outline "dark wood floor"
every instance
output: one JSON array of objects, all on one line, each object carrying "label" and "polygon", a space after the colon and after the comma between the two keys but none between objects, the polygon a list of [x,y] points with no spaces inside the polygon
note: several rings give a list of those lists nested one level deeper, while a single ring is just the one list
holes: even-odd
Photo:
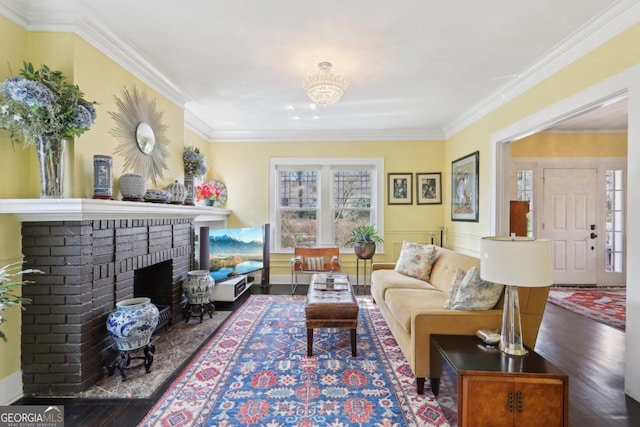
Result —
[{"label": "dark wood floor", "polygon": [[[548,303],[535,350],[570,375],[570,427],[601,427],[640,426],[640,403],[624,395],[624,355],[625,349],[624,332],[585,318]],[[64,405],[66,427],[77,426],[133,426],[144,417],[165,390],[161,389],[149,399],[127,399],[117,400],[24,398],[15,404],[53,404]],[[275,286],[264,289],[258,287],[252,288],[252,293],[289,294],[290,286]],[[306,294],[306,287],[299,285],[296,294]],[[239,305],[241,302],[225,306],[227,310]]]}]

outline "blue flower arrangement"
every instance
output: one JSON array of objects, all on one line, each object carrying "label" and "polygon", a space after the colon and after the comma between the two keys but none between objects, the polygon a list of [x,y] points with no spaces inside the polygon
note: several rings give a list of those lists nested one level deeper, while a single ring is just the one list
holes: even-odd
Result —
[{"label": "blue flower arrangement", "polygon": [[30,63],[24,62],[24,67],[18,76],[13,76],[0,83],[0,129],[7,131],[13,143],[35,144],[41,135],[59,139],[79,136],[90,128],[96,119],[95,102],[87,101],[77,85],[69,83],[61,71],[54,71],[42,64],[38,70]]},{"label": "blue flower arrangement", "polygon": [[198,148],[194,146],[185,146],[183,156],[184,165],[185,171],[185,175],[188,176],[199,177],[203,175],[207,172],[206,160],[204,154],[202,154]]}]

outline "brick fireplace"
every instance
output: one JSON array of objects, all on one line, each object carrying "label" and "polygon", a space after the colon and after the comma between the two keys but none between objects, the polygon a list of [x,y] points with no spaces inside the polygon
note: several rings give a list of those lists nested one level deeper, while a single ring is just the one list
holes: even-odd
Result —
[{"label": "brick fireplace", "polygon": [[[161,206],[143,203],[77,199],[61,200],[81,200],[80,213],[44,215],[42,210],[35,210],[30,214],[15,212],[22,222],[22,244],[27,268],[39,268],[45,274],[33,276],[34,283],[23,287],[23,295],[32,299],[23,312],[21,353],[23,389],[25,395],[70,395],[87,389],[105,375],[102,368],[105,352],[113,343],[105,328],[107,317],[114,310],[116,302],[136,296],[149,296],[156,305],[171,305],[174,321],[179,321],[181,312],[182,284],[187,272],[195,267],[196,228],[200,225],[220,224],[224,226],[228,214],[201,216],[203,208]],[[156,273],[167,274],[170,278],[154,279]],[[162,268],[148,268],[157,265]]]}]

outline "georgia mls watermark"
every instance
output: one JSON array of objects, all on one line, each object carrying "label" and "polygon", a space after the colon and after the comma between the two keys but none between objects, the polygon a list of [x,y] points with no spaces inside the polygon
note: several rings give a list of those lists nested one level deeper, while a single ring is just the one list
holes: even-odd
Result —
[{"label": "georgia mls watermark", "polygon": [[0,406],[0,427],[64,427],[64,406],[28,405],[17,405],[15,406]]}]

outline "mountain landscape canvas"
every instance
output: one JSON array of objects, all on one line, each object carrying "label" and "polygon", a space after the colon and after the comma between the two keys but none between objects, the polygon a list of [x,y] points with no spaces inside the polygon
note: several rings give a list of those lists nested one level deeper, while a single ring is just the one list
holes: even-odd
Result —
[{"label": "mountain landscape canvas", "polygon": [[209,233],[209,244],[210,274],[217,282],[241,274],[247,274],[264,268],[264,226],[257,227],[228,229],[211,229]]}]

